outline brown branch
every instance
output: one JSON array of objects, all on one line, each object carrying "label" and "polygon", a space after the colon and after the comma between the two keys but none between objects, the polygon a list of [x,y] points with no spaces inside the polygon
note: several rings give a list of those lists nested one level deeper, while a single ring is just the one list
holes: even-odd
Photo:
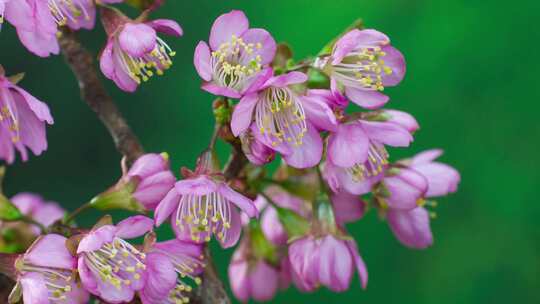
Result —
[{"label": "brown branch", "polygon": [[64,29],[62,35],[59,39],[60,46],[65,59],[73,71],[78,81],[82,98],[95,113],[106,127],[111,135],[118,151],[127,158],[128,163],[131,164],[144,153],[143,148],[138,139],[134,134],[112,99],[108,94],[99,78],[94,65],[93,55],[82,46],[75,33],[68,29]]}]

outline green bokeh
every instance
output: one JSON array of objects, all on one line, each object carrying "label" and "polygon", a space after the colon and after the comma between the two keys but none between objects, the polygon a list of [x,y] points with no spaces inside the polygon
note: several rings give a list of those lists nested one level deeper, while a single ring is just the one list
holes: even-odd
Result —
[{"label": "green bokeh", "polygon": [[[160,79],[156,78],[141,87],[136,94],[123,93],[107,80],[106,85],[148,151],[169,151],[176,172],[182,166],[190,167],[207,142],[213,127],[210,105],[213,97],[199,89],[200,80],[192,64],[192,55],[197,41],[206,40],[213,20],[220,14],[235,8],[245,10],[253,26],[267,28],[278,41],[287,41],[293,46],[297,60],[314,53],[356,18],[362,17],[367,25],[387,33],[407,59],[407,75],[400,87],[388,89],[391,107],[409,111],[417,117],[422,127],[411,149],[393,152],[393,156],[401,157],[432,147],[441,147],[446,151],[443,160],[461,170],[462,182],[458,193],[439,201],[438,218],[431,223],[436,239],[435,245],[427,251],[408,250],[398,244],[385,224],[372,212],[363,220],[349,227],[357,239],[370,273],[370,281],[367,291],[360,290],[357,277],[348,293],[336,294],[324,290],[304,296],[292,288],[276,297],[275,303],[327,303],[331,301],[343,303],[540,303],[540,230],[536,219],[540,214],[540,205],[534,197],[540,186],[540,162],[538,154],[540,136],[538,76],[540,72],[538,61],[540,34],[538,25],[540,6],[537,1],[426,0],[334,1],[222,1],[210,0],[188,1],[169,0],[167,6],[155,15],[180,21],[186,34],[182,39],[166,39],[177,52],[173,68]],[[72,210],[119,178],[119,158],[105,129],[80,99],[76,81],[60,56],[43,59],[32,56],[20,45],[12,28],[5,24],[1,34],[0,62],[10,74],[26,71],[22,86],[50,105],[56,124],[48,129],[49,149],[45,154],[9,168],[5,189],[9,196],[22,191],[38,192]],[[85,44],[97,54],[105,39],[101,29],[82,34]],[[224,278],[231,251],[215,250],[219,268]],[[98,213],[91,213],[80,221],[89,225]]]}]

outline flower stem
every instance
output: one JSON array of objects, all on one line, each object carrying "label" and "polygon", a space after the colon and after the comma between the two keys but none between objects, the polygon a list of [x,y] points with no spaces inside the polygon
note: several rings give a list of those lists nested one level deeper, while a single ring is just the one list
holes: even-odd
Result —
[{"label": "flower stem", "polygon": [[85,211],[91,207],[91,206],[90,202],[89,202],[82,205],[68,215],[63,221],[64,224],[68,224],[72,222],[79,214]]}]

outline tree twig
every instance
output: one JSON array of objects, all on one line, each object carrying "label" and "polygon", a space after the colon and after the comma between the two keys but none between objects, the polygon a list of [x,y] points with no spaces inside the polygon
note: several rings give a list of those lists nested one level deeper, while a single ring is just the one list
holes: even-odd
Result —
[{"label": "tree twig", "polygon": [[99,78],[94,64],[93,55],[82,46],[75,33],[68,29],[64,29],[59,40],[60,46],[65,59],[73,71],[78,81],[82,98],[95,113],[106,127],[111,135],[118,151],[127,158],[128,164],[132,163],[144,153],[142,146],[112,99],[108,94]]}]

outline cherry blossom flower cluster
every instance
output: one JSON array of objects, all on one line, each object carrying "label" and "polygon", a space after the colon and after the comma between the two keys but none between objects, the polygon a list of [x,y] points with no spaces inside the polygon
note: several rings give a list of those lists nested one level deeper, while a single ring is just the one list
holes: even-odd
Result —
[{"label": "cherry blossom flower cluster", "polygon": [[[251,27],[245,13],[235,10],[217,17],[213,25],[207,42],[202,41],[195,47],[194,66],[202,81],[201,89],[217,97],[213,105],[217,128],[209,146],[199,157],[195,169],[181,168],[181,180],[171,171],[168,153],[151,153],[140,156],[133,164],[122,162],[122,176],[114,185],[71,213],[35,194],[21,193],[9,198],[0,193],[0,252],[0,272],[17,281],[9,301],[31,304],[62,303],[88,303],[92,297],[107,303],[128,303],[137,298],[144,304],[188,303],[194,288],[202,283],[205,264],[204,248],[213,238],[224,248],[236,247],[228,269],[229,282],[235,297],[241,301],[268,301],[292,284],[301,292],[312,292],[323,286],[335,292],[348,291],[353,275],[358,272],[362,288],[367,288],[368,270],[357,243],[346,226],[363,218],[369,209],[375,209],[386,221],[399,242],[410,248],[425,249],[433,243],[430,221],[434,199],[456,191],[461,178],[457,170],[436,160],[443,152],[437,149],[425,151],[407,159],[390,161],[390,148],[408,147],[420,125],[411,114],[399,110],[382,108],[390,101],[384,88],[397,86],[405,76],[405,59],[385,34],[373,29],[351,29],[316,56],[295,62],[287,45],[277,43],[267,30]],[[157,33],[180,37],[184,32],[174,20],[149,20],[150,8],[132,20],[111,5],[121,0],[0,0],[0,17],[15,27],[20,40],[29,51],[41,57],[59,53],[58,37],[66,30],[93,29],[98,8],[108,38],[99,60],[101,72],[123,91],[134,92],[140,84],[170,68],[175,52]],[[0,72],[0,159],[11,165],[18,153],[23,161],[28,161],[28,150],[38,156],[47,149],[46,126],[54,122],[47,105],[18,86],[22,75],[6,76],[2,68]],[[115,224],[107,214],[90,229],[77,227],[74,218],[89,208],[105,211],[121,209],[139,213]],[[244,161],[232,178],[218,162],[214,149],[217,138],[231,145]],[[160,241],[154,229],[165,224],[172,229],[174,239]],[[274,171],[265,165],[278,160],[282,161]]]}]

